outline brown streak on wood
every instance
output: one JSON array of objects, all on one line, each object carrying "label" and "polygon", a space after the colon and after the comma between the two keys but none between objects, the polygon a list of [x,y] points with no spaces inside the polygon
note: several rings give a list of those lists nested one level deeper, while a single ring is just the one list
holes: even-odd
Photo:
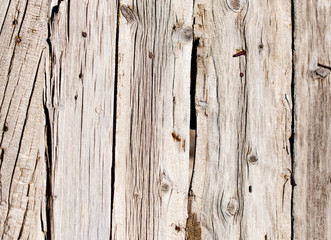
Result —
[{"label": "brown streak on wood", "polygon": [[173,139],[178,142],[181,142],[181,137],[173,131],[172,134]]},{"label": "brown streak on wood", "polygon": [[186,230],[186,234],[187,240],[202,240],[201,230],[201,226],[199,221],[198,220],[197,214],[192,212],[192,205],[193,193],[191,192],[188,198],[188,216]]}]

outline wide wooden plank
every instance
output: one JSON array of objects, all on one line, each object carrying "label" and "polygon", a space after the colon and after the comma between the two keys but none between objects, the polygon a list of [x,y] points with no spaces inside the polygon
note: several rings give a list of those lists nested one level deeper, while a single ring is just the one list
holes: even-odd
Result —
[{"label": "wide wooden plank", "polygon": [[184,239],[187,214],[187,202],[188,188],[190,101],[190,70],[192,43],[192,22],[193,2],[188,0],[182,1],[132,1],[126,0],[121,2],[118,50],[119,63],[118,78],[117,117],[115,161],[115,186],[112,230],[114,239]]},{"label": "wide wooden plank", "polygon": [[45,239],[46,225],[46,200],[45,196],[46,174],[44,136],[44,113],[42,100],[44,85],[44,72],[45,40],[47,36],[47,6],[46,1],[37,1],[33,0],[19,1],[14,0],[10,1],[1,1],[0,9],[0,139],[0,239]]},{"label": "wide wooden plank", "polygon": [[291,42],[291,8],[290,1],[208,1],[196,0],[195,5],[195,23],[194,27],[197,58],[196,95],[197,127],[196,152],[192,185],[189,200],[188,239],[291,239],[291,196],[292,188],[290,184],[291,168],[290,146],[292,105],[291,94],[291,61],[292,57]]},{"label": "wide wooden plank", "polygon": [[[331,5],[330,1],[319,0],[313,1],[302,1],[294,0],[294,30],[294,54],[295,116],[294,159],[294,175],[297,186],[294,188],[293,205],[294,229],[294,239],[331,239],[331,161],[330,163],[331,149],[330,143],[331,137],[331,97],[330,74],[331,58],[330,54],[331,50],[331,29],[330,25],[331,19]],[[317,65],[326,65],[325,67]]]},{"label": "wide wooden plank", "polygon": [[50,215],[52,222],[51,239],[109,239],[111,232],[111,221],[112,175],[111,170],[113,158],[113,128],[116,36],[117,15],[118,9],[115,1],[87,1],[70,0],[66,1],[52,1],[50,15],[49,58],[46,89],[46,96],[47,116],[49,120],[48,144],[50,168],[50,185],[49,189],[52,194],[49,204],[51,208]]}]

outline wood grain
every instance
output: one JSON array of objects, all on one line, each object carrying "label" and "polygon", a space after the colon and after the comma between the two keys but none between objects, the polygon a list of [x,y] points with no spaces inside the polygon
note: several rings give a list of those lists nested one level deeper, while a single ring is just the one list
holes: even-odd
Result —
[{"label": "wood grain", "polygon": [[45,41],[47,34],[47,6],[45,1],[2,1],[0,5],[0,112],[0,230],[1,239],[44,239],[46,230],[45,225],[46,220],[44,212],[46,202],[45,195],[45,186],[46,170],[44,154],[44,114],[42,102],[42,97],[44,86],[44,69]]},{"label": "wood grain", "polygon": [[[291,97],[291,2],[249,1],[197,1],[195,3],[195,22],[194,29],[197,48],[197,83],[195,100],[197,113],[197,140],[193,179],[190,195],[193,203],[189,207],[189,221],[195,223],[188,226],[188,232],[200,233],[202,239],[291,239],[291,194],[292,188],[290,184],[291,164],[290,147],[292,102]],[[194,236],[189,236],[188,239],[201,239]]]},{"label": "wood grain", "polygon": [[193,8],[192,1],[128,1],[121,1],[118,50],[119,64],[118,76],[117,117],[115,161],[115,187],[113,217],[113,239],[184,239],[187,214],[187,198],[188,190],[190,99],[190,70],[192,43],[192,16]]},{"label": "wood grain", "polygon": [[52,194],[50,201],[51,210],[51,239],[109,239],[111,231],[112,168],[113,154],[113,129],[115,66],[116,32],[117,18],[117,5],[115,1],[70,1],[51,2],[50,18],[49,55],[50,53],[46,77],[46,103],[50,127],[49,137],[50,173],[50,190]]},{"label": "wood grain", "polygon": [[330,239],[331,235],[331,165],[330,161],[331,149],[330,145],[331,133],[331,105],[330,70],[319,65],[331,66],[331,60],[330,54],[331,50],[331,28],[329,23],[331,22],[331,6],[329,1],[295,1],[294,3],[294,54],[295,116],[294,159],[294,175],[297,186],[294,188],[293,205],[294,229],[294,239]]}]

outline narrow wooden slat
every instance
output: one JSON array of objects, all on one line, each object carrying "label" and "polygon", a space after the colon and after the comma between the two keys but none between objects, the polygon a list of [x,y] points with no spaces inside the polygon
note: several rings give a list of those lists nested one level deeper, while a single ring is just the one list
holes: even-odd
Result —
[{"label": "narrow wooden slat", "polygon": [[291,6],[289,1],[208,1],[196,0],[195,5],[195,35],[197,47],[197,82],[195,99],[197,112],[197,143],[192,186],[189,199],[188,239],[291,239],[291,194],[292,188],[290,184],[291,166],[290,144],[291,128],[291,55]]},{"label": "narrow wooden slat", "polygon": [[111,175],[113,144],[113,126],[116,36],[117,8],[116,1],[84,1],[73,0],[69,1],[59,1],[57,5],[51,4],[51,10],[49,46],[50,54],[49,71],[47,75],[46,98],[50,128],[50,143],[51,181],[50,189],[53,195],[50,201],[52,226],[51,235],[53,239],[109,239],[111,231],[111,213],[112,183]]},{"label": "narrow wooden slat", "polygon": [[192,43],[192,22],[193,2],[188,0],[182,1],[126,1],[121,1],[118,52],[119,62],[118,81],[116,143],[115,162],[115,184],[113,222],[113,239],[184,239],[187,214],[187,199],[188,189],[190,98],[190,70]]},{"label": "narrow wooden slat", "polygon": [[44,154],[44,114],[42,100],[44,85],[44,71],[45,41],[47,34],[47,5],[45,1],[1,1],[0,10],[0,141],[0,239],[44,239],[45,225],[46,220],[45,215],[45,186],[46,170]]},{"label": "narrow wooden slat", "polygon": [[295,26],[294,39],[294,45],[295,53],[294,57],[295,110],[294,165],[294,178],[297,185],[294,189],[293,205],[294,227],[294,239],[331,239],[331,161],[330,163],[331,149],[330,143],[331,137],[331,98],[330,71],[327,67],[318,65],[322,65],[331,66],[331,58],[330,54],[331,50],[331,29],[330,25],[331,19],[331,8],[330,1],[300,1],[294,0],[294,22]]}]

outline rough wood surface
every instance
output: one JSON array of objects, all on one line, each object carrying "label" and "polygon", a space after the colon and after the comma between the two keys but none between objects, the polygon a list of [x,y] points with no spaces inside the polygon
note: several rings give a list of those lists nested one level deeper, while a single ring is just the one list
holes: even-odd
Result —
[{"label": "rough wood surface", "polygon": [[330,163],[331,149],[330,143],[331,137],[331,98],[330,69],[317,65],[320,64],[331,67],[331,28],[329,23],[331,22],[331,5],[330,1],[302,1],[294,0],[294,45],[295,53],[294,57],[295,111],[294,160],[294,175],[297,186],[294,189],[293,203],[294,229],[294,239],[331,239],[331,161]]},{"label": "rough wood surface", "polygon": [[[47,1],[23,0],[1,0],[0,9],[0,239],[134,239],[184,239],[193,240],[224,239],[228,240],[313,239],[329,239],[331,235],[331,168],[329,159],[331,154],[331,104],[330,71],[331,29],[330,25],[331,5],[327,0],[309,1],[189,0],[177,1],[135,0],[105,1],[51,0]],[[190,93],[195,94],[196,113],[197,129],[192,131],[196,136],[192,179],[189,171],[190,135]],[[189,87],[196,82],[195,89]]]},{"label": "rough wood surface", "polygon": [[190,103],[190,70],[192,43],[192,18],[193,6],[191,0],[179,1],[127,1],[121,1],[118,48],[119,65],[118,76],[117,116],[115,166],[115,185],[113,219],[113,239],[184,239],[187,214],[187,202],[188,184]]},{"label": "rough wood surface", "polygon": [[42,100],[44,85],[44,67],[45,41],[47,34],[47,6],[46,1],[13,1],[1,1],[0,8],[0,127],[0,227],[0,239],[45,239],[44,234],[46,230],[45,207],[45,188],[46,170],[44,154],[44,114]]},{"label": "rough wood surface", "polygon": [[290,139],[291,133],[291,110],[292,106],[291,95],[291,6],[289,1],[208,1],[196,0],[195,5],[195,42],[197,46],[197,84],[196,88],[197,132],[196,152],[192,186],[190,196],[188,233],[195,233],[190,239],[291,239],[291,195],[292,187],[289,180],[291,173]]},{"label": "rough wood surface", "polygon": [[48,145],[51,164],[51,183],[50,189],[52,193],[50,205],[52,209],[50,216],[52,222],[51,239],[109,239],[111,232],[111,210],[112,186],[111,171],[113,155],[113,127],[116,37],[117,13],[117,6],[115,1],[84,1],[72,0],[68,1],[51,2],[50,8],[49,45],[50,51],[46,90],[46,104],[48,112],[50,135]]}]

